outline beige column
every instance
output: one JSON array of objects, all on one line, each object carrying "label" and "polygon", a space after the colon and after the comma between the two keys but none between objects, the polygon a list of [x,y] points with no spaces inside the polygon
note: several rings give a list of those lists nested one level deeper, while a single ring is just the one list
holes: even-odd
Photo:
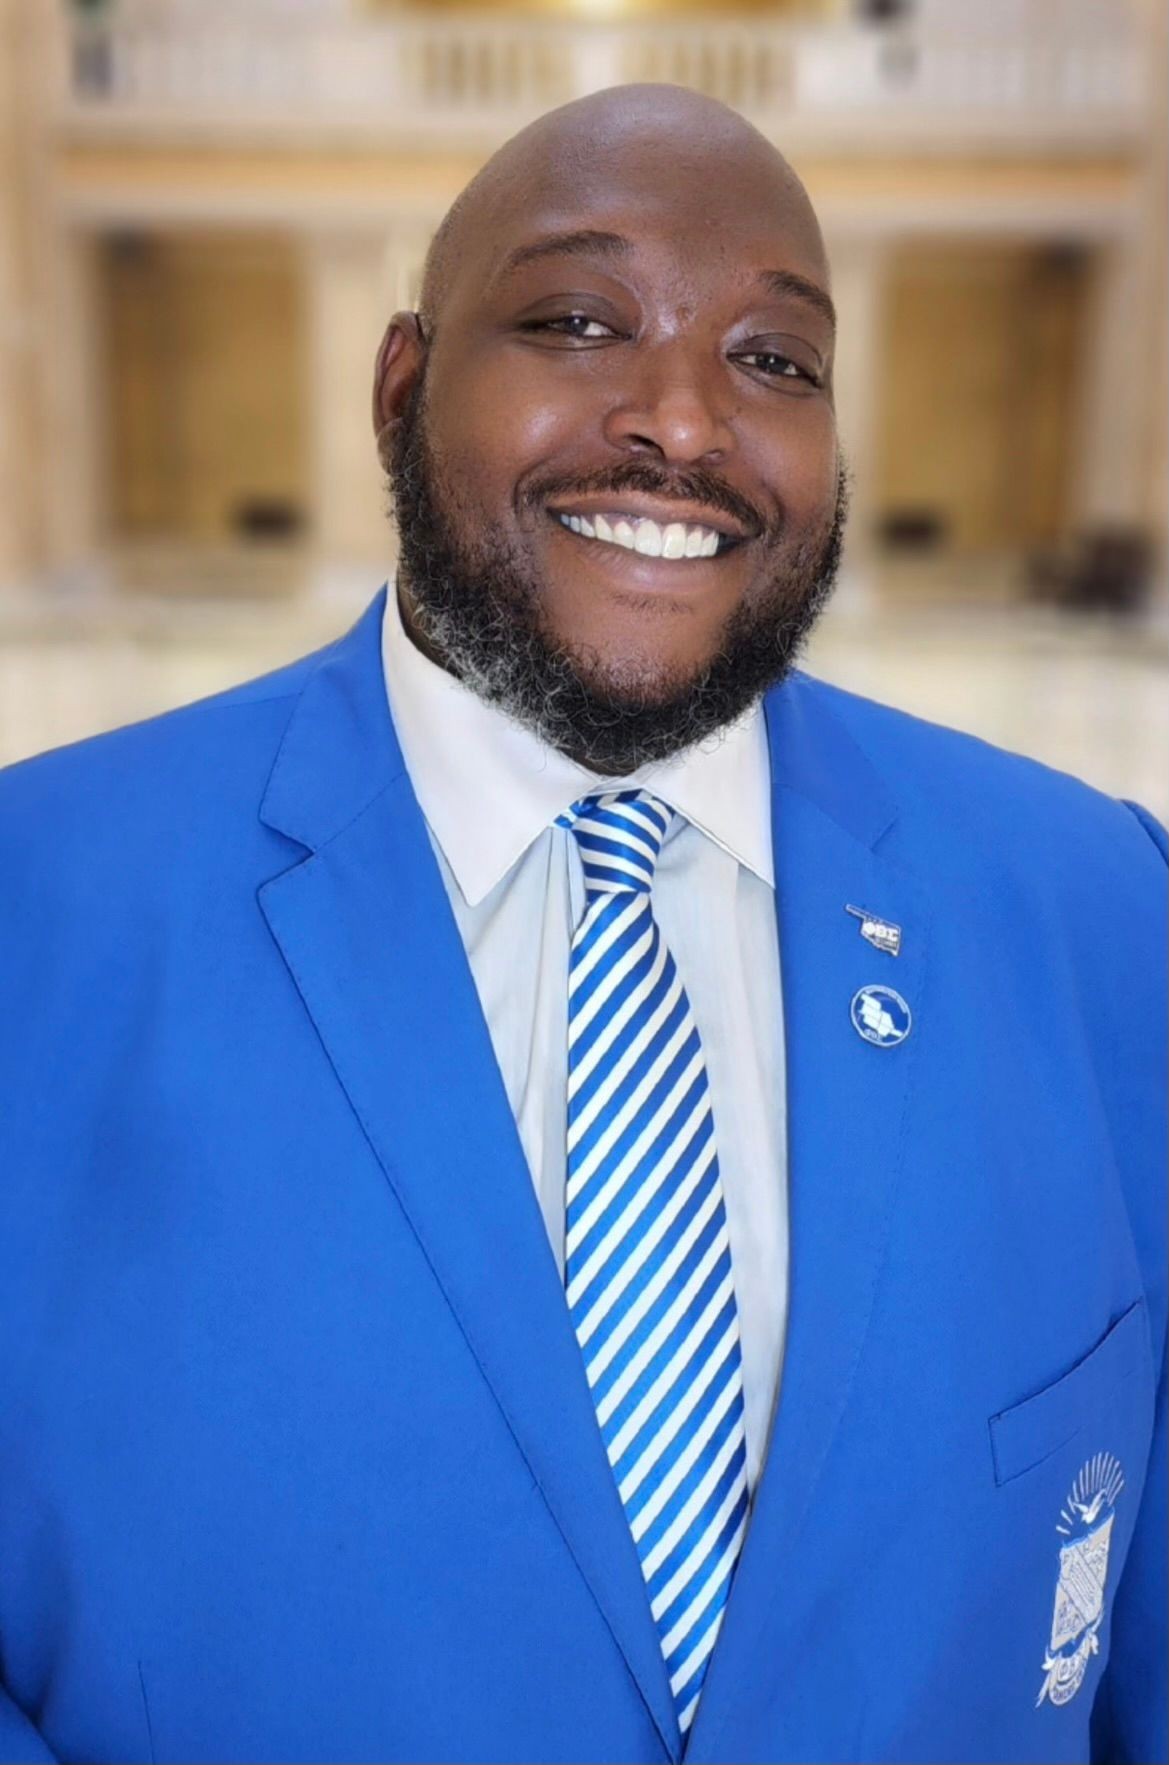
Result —
[{"label": "beige column", "polygon": [[1099,246],[1093,268],[1083,360],[1085,377],[1079,413],[1078,456],[1074,479],[1073,516],[1076,526],[1140,521],[1145,511],[1147,412],[1153,332],[1150,310],[1152,285],[1146,248],[1136,233]]},{"label": "beige column", "polygon": [[1163,631],[1169,628],[1169,542],[1166,479],[1169,449],[1166,325],[1166,206],[1169,199],[1169,16],[1162,0],[1134,0],[1134,18],[1143,36],[1145,87],[1145,127],[1135,161],[1132,197],[1119,232],[1096,247],[1081,352],[1082,372],[1072,444],[1070,522],[1076,528],[1114,524],[1143,530],[1157,549],[1148,614]]},{"label": "beige column", "polygon": [[43,164],[39,150],[36,83],[30,77],[34,69],[31,0],[0,0],[0,592],[30,582],[41,560],[42,536],[37,479],[37,407],[36,366],[37,344],[34,229],[37,213],[35,190]]},{"label": "beige column", "polygon": [[852,476],[852,499],[838,599],[847,603],[863,601],[871,591],[873,549],[874,453],[886,269],[886,243],[880,238],[848,234],[828,239],[832,293],[838,320],[835,377],[836,407],[840,439]]},{"label": "beige column", "polygon": [[404,230],[316,234],[305,245],[308,300],[314,501],[313,517],[319,579],[326,585],[368,583],[371,591],[392,567],[395,550],[380,467],[376,457],[371,411],[375,356],[388,319],[397,308],[412,303],[429,230],[418,224]]},{"label": "beige column", "polygon": [[83,581],[96,572],[99,542],[99,398],[93,240],[63,223],[54,203],[52,118],[68,74],[64,8],[31,0],[0,0],[0,327],[0,487],[0,572],[0,579],[45,583]]},{"label": "beige column", "polygon": [[103,464],[107,454],[104,374],[102,370],[101,301],[97,270],[98,236],[80,228],[54,225],[45,242],[44,344],[42,358],[44,410],[41,472],[46,525],[44,555],[50,577],[73,587],[100,584],[105,567],[108,497]]},{"label": "beige column", "polygon": [[1169,213],[1169,13],[1161,0],[1144,0],[1150,55],[1153,124],[1146,142],[1146,161],[1143,185],[1143,224],[1153,241],[1149,304],[1152,327],[1144,467],[1144,516],[1157,548],[1152,612],[1163,629],[1169,626],[1169,331],[1165,319],[1169,306],[1169,252],[1166,247],[1166,218]]},{"label": "beige column", "polygon": [[1078,524],[1118,522],[1152,527],[1163,538],[1165,529],[1163,484],[1150,491],[1150,471],[1163,444],[1165,387],[1165,236],[1169,132],[1166,119],[1169,24],[1162,0],[1139,0],[1134,16],[1144,38],[1146,73],[1146,129],[1136,169],[1135,196],[1124,233],[1101,246],[1096,257],[1084,352],[1085,380],[1079,412],[1078,467],[1074,479],[1074,515]]}]

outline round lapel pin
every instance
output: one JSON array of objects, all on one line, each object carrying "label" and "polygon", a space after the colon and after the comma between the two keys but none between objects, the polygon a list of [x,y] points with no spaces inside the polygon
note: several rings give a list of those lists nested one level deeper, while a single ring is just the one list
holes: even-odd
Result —
[{"label": "round lapel pin", "polygon": [[912,1026],[912,1015],[907,1001],[896,990],[880,985],[869,985],[858,989],[851,1002],[850,1013],[853,1024],[861,1038],[874,1045],[883,1048],[895,1046],[906,1039]]}]

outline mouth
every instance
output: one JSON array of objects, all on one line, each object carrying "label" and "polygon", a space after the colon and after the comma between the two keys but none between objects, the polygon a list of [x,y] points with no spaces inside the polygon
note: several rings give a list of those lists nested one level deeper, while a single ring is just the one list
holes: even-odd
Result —
[{"label": "mouth", "polygon": [[688,512],[679,511],[679,519],[651,513],[629,506],[616,505],[603,509],[562,509],[549,507],[548,513],[562,526],[581,537],[651,558],[685,561],[716,558],[736,548],[751,536],[721,517],[688,518]]}]

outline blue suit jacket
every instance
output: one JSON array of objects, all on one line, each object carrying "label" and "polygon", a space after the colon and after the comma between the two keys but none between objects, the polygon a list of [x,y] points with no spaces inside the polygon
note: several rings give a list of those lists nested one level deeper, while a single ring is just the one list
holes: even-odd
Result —
[{"label": "blue suit jacket", "polygon": [[[221,697],[8,770],[0,792],[0,1758],[99,1761],[664,1761],[679,1758],[679,1735],[637,1560],[601,1443],[560,1285],[468,967],[387,713],[379,656],[380,597],[352,632],[319,656]],[[764,1477],[686,1758],[698,1761],[1154,1761],[1165,1757],[1164,868],[1151,824],[1070,779],[797,676],[767,699],[789,1084],[791,1291],[782,1393]],[[894,986],[913,1007],[913,1032],[897,1047],[870,1046],[849,1021],[852,995],[871,982]],[[1082,1684],[1064,1703],[1043,1694],[1054,1627],[1065,1662],[1081,1650]],[[904,928],[897,958],[866,943],[848,903]],[[1124,1482],[1101,1513],[1098,1485],[1114,1459]]]}]

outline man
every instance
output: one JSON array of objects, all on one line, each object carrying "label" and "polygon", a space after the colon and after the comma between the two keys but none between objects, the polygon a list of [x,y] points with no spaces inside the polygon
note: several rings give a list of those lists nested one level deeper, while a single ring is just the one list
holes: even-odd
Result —
[{"label": "man", "polygon": [[833,319],[824,249],[806,195],[776,151],[728,110],[676,89],[631,87],[566,107],[517,136],[463,194],[434,242],[419,313],[394,318],[379,354],[374,413],[402,531],[398,584],[323,654],[199,706],[12,769],[0,783],[4,892],[0,1282],[0,1752],[6,1760],[1150,1761],[1164,1757],[1165,1363],[1163,860],[1150,818],[1042,768],[814,683],[789,666],[832,581],[845,507],[832,404]]}]

